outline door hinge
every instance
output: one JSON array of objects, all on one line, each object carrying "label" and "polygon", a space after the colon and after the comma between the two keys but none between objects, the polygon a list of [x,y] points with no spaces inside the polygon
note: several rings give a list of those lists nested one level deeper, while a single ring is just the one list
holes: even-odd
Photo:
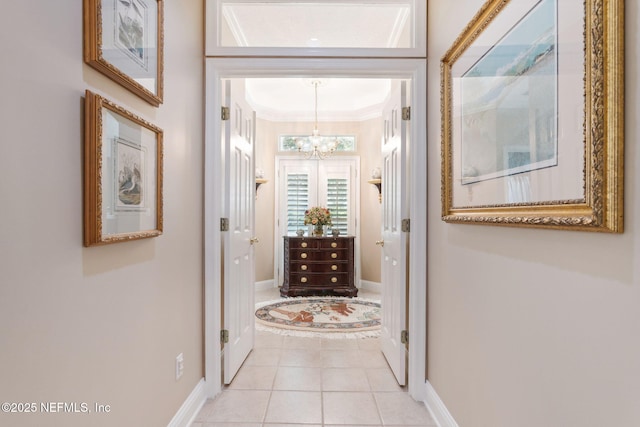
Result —
[{"label": "door hinge", "polygon": [[222,106],[221,109],[221,120],[224,121],[229,120],[230,118],[230,108],[228,107]]},{"label": "door hinge", "polygon": [[403,330],[402,332],[401,330],[401,343],[406,344],[408,344],[409,340],[408,332],[407,330]]},{"label": "door hinge", "polygon": [[407,121],[411,119],[411,107],[403,107],[402,110],[402,120]]},{"label": "door hinge", "polygon": [[229,341],[229,331],[225,329],[222,329],[220,333],[220,341],[223,343],[228,343]]},{"label": "door hinge", "polygon": [[401,228],[402,232],[410,232],[410,219],[403,219],[401,224]]},{"label": "door hinge", "polygon": [[220,231],[229,231],[229,219],[227,218],[220,218]]}]

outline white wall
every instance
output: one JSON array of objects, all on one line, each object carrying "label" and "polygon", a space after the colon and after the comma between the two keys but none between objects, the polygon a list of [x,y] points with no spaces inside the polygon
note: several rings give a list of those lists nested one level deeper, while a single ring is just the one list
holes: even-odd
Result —
[{"label": "white wall", "polygon": [[[0,14],[0,94],[0,127],[2,131],[0,154],[0,392],[2,402],[85,402],[111,405],[110,414],[0,414],[0,425],[23,426],[166,426],[203,375],[202,340],[202,247],[203,1],[165,0],[165,103],[156,109],[82,62],[82,1],[44,1],[27,0],[13,3],[10,11]],[[91,248],[82,247],[82,182],[83,98],[85,89],[93,90],[164,129],[164,235],[157,238]],[[185,359],[185,375],[177,382],[174,377],[175,357],[182,352]]]},{"label": "white wall", "polygon": [[255,162],[256,168],[262,169],[268,182],[264,184],[258,189],[255,207],[256,213],[256,235],[261,242],[255,246],[256,272],[256,282],[274,279],[274,207],[275,190],[276,182],[275,157],[277,150],[277,136],[276,123],[262,119],[257,119],[256,131],[257,137]]},{"label": "white wall", "polygon": [[640,153],[637,148],[640,124],[635,118],[640,102],[638,95],[639,35],[640,10],[636,1],[626,1],[626,98],[625,233],[621,235],[446,224],[440,220],[440,108],[439,61],[485,0],[430,0],[429,5],[428,55],[429,59],[428,105],[429,141],[429,254],[428,378],[460,426],[523,427],[555,426],[598,427],[605,426],[628,427],[640,425],[640,339],[640,233],[637,223],[640,200],[638,196]]},{"label": "white wall", "polygon": [[359,142],[358,151],[361,156],[361,171],[360,180],[361,190],[360,223],[361,229],[360,233],[361,255],[361,280],[381,283],[381,247],[374,243],[381,239],[381,222],[382,206],[379,200],[379,192],[375,186],[367,182],[372,179],[372,171],[377,167],[382,169],[382,118],[359,122]]}]

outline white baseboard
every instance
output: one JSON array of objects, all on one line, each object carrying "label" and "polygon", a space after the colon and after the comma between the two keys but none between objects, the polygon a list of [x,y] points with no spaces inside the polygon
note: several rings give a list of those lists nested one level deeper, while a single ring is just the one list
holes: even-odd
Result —
[{"label": "white baseboard", "polygon": [[439,427],[458,427],[457,423],[444,404],[429,381],[425,381],[425,385],[426,393],[425,404]]},{"label": "white baseboard", "polygon": [[270,280],[266,280],[258,282],[255,283],[255,290],[257,291],[261,291],[268,290],[274,288],[274,281],[275,280],[271,279]]},{"label": "white baseboard", "polygon": [[205,380],[202,378],[184,402],[178,411],[168,425],[168,427],[186,427],[190,426],[203,406],[207,399],[205,391]]},{"label": "white baseboard", "polygon": [[360,288],[364,290],[380,293],[381,293],[381,283],[364,280],[360,280]]}]

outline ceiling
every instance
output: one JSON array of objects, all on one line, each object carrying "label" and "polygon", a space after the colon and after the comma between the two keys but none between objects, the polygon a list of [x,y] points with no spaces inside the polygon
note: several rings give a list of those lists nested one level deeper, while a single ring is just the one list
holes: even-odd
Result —
[{"label": "ceiling", "polygon": [[[223,46],[272,47],[392,48],[409,46],[411,2],[404,0],[323,1],[294,2],[285,0],[271,1],[222,1],[221,14],[223,20],[221,42]],[[381,115],[381,105],[389,94],[391,83],[390,79],[322,78],[322,83],[318,88],[318,121],[343,121],[364,120]],[[276,121],[310,121],[314,119],[314,89],[310,78],[253,78],[246,81],[247,98],[259,117]]]},{"label": "ceiling", "polygon": [[382,105],[389,94],[391,86],[391,79],[376,79],[336,78],[327,79],[295,78],[252,78],[246,80],[246,88],[247,100],[256,112],[259,117],[274,121],[314,121],[314,81],[320,81],[317,92],[318,121],[358,121],[380,116]]}]

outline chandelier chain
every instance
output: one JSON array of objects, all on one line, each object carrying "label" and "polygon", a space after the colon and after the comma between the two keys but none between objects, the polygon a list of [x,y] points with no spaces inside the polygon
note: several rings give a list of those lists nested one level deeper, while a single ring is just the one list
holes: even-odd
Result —
[{"label": "chandelier chain", "polygon": [[333,154],[337,147],[337,142],[335,139],[329,142],[323,141],[318,128],[318,87],[321,83],[320,80],[314,80],[312,83],[314,87],[314,128],[312,134],[306,138],[299,138],[295,141],[299,151],[305,159],[310,159],[311,157],[315,157],[319,159],[325,159]]}]

